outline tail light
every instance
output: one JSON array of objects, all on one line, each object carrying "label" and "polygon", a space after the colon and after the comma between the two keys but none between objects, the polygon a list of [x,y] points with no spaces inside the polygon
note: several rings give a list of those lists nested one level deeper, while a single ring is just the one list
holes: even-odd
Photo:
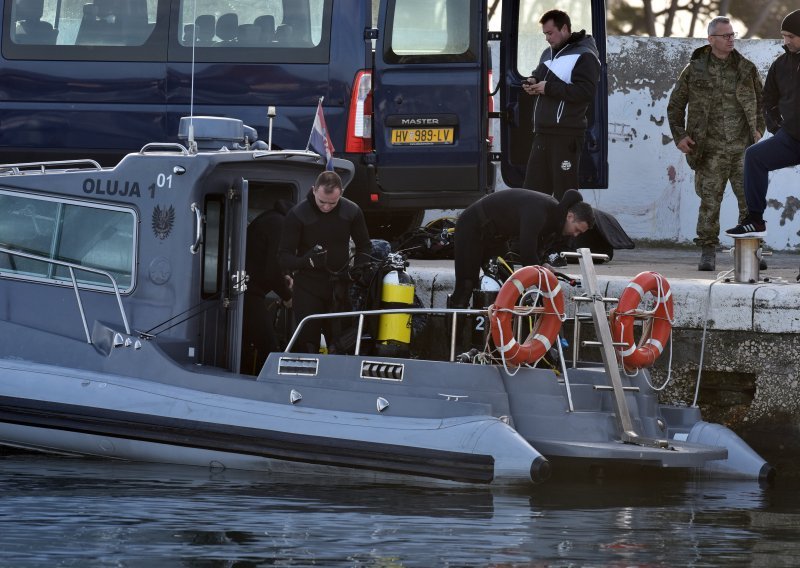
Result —
[{"label": "tail light", "polygon": [[372,98],[372,78],[371,71],[362,70],[357,75],[354,81],[350,105],[345,148],[346,153],[365,153],[372,151],[372,119],[373,115]]}]

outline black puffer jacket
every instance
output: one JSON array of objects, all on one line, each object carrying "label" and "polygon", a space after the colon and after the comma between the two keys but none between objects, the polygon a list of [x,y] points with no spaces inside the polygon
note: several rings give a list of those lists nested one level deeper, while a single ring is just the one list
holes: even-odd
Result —
[{"label": "black puffer jacket", "polygon": [[769,68],[764,87],[763,96],[764,110],[767,128],[773,134],[782,128],[794,139],[800,141],[800,53],[792,53],[784,46],[785,53],[778,57]]},{"label": "black puffer jacket", "polygon": [[587,127],[587,109],[594,98],[601,70],[597,46],[593,38],[582,31],[573,33],[561,49],[554,53],[552,48],[545,49],[541,56],[539,65],[532,74],[538,81],[546,81],[544,95],[539,95],[535,101],[532,122],[534,132],[548,134],[583,135]]}]

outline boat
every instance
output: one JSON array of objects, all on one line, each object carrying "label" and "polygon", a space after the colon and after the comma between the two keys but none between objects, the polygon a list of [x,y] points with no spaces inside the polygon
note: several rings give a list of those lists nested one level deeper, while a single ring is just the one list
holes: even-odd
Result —
[{"label": "boat", "polygon": [[[238,119],[190,116],[181,121],[181,143],[151,143],[109,168],[88,160],[0,165],[0,444],[15,448],[113,459],[320,476],[343,476],[488,485],[525,485],[546,481],[555,470],[551,464],[562,460],[689,471],[764,481],[775,471],[728,428],[702,421],[698,408],[662,405],[647,384],[647,371],[621,375],[603,301],[592,287],[591,252],[584,248],[579,253],[605,363],[581,366],[559,373],[532,363],[458,357],[456,351],[458,321],[474,316],[493,317],[492,309],[458,310],[404,307],[319,315],[352,320],[356,339],[350,353],[292,353],[293,339],[252,374],[241,371],[243,293],[248,283],[244,265],[247,222],[279,199],[300,200],[324,166],[324,159],[308,150],[274,150]],[[450,355],[437,360],[383,349],[367,337],[370,319],[398,315],[453,321],[442,337]],[[334,168],[346,184],[353,178],[353,164],[334,158]]]}]

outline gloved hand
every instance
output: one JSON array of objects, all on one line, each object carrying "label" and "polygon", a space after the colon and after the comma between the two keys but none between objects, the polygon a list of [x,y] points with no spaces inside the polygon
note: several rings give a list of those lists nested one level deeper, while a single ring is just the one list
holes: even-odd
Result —
[{"label": "gloved hand", "polygon": [[321,268],[325,267],[326,263],[327,251],[320,245],[316,245],[305,254],[303,258],[310,268]]}]

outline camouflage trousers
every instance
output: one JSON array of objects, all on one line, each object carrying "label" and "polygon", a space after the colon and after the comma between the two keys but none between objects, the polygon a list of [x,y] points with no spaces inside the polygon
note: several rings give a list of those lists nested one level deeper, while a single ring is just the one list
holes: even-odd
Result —
[{"label": "camouflage trousers", "polygon": [[[695,190],[700,200],[700,204],[696,229],[697,237],[693,241],[699,246],[715,246],[719,244],[720,222],[720,208],[728,181],[730,182],[738,204],[739,216],[738,221],[741,222],[746,216],[748,212],[744,194],[743,177],[743,160],[745,148],[733,151],[717,151],[706,149],[704,159],[695,171]],[[728,223],[734,225],[733,220]]]}]

